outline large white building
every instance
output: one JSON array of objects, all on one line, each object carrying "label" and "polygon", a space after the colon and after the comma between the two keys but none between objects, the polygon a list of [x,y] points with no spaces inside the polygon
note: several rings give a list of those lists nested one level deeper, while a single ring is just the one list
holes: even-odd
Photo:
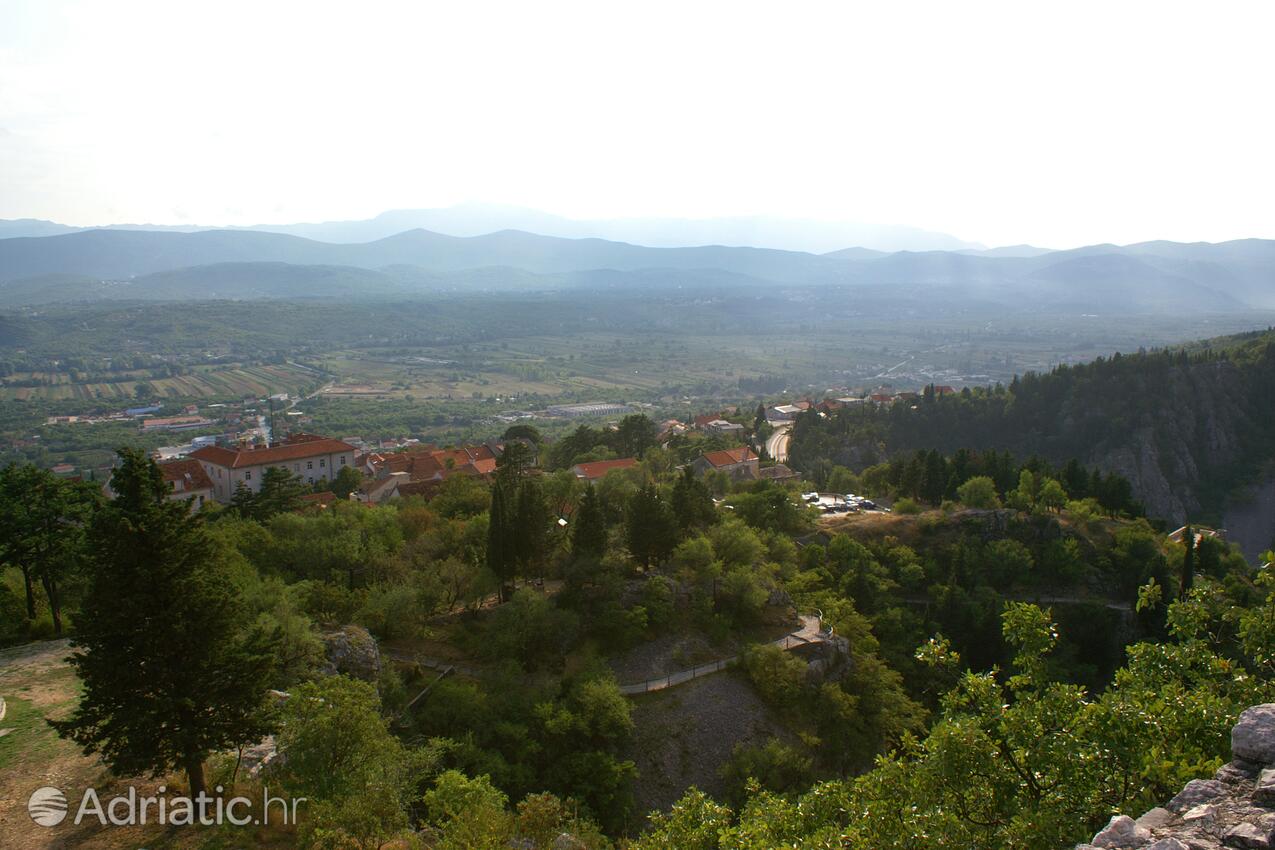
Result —
[{"label": "large white building", "polygon": [[212,484],[214,499],[229,503],[240,483],[253,493],[259,492],[264,471],[271,467],[277,467],[299,476],[308,483],[332,480],[345,466],[353,466],[356,449],[344,441],[313,435],[301,434],[288,437],[284,441],[267,446],[233,448],[209,446],[193,451],[189,456],[200,463]]}]

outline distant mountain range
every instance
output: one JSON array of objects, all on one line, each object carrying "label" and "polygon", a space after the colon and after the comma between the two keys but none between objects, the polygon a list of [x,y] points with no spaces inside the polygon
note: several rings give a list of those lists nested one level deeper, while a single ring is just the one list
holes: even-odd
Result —
[{"label": "distant mountain range", "polygon": [[416,228],[446,235],[465,237],[513,230],[572,239],[595,238],[654,247],[692,247],[706,245],[745,246],[822,253],[856,245],[883,252],[941,250],[980,250],[985,247],[944,234],[903,226],[875,225],[760,216],[701,219],[645,218],[577,220],[522,207],[468,203],[445,208],[388,211],[368,220],[340,221],[220,228],[190,225],[163,226],[140,224],[119,224],[96,228],[80,228],[37,219],[0,220],[0,238],[51,236],[92,229],[155,230],[186,232],[220,229],[281,233],[324,242],[345,243],[372,242]]},{"label": "distant mountain range", "polygon": [[1219,244],[1151,242],[1125,246],[1099,245],[1065,251],[1046,251],[1025,246],[1003,249],[887,253],[856,247],[821,254],[750,247],[653,247],[593,238],[570,239],[509,230],[464,238],[416,229],[368,242],[332,243],[285,234],[242,230],[172,231],[101,229],[61,234],[0,239],[0,306],[121,298],[179,300],[221,298],[384,297],[443,291],[554,289],[569,287],[709,287],[745,290],[758,287],[854,287],[901,296],[921,291],[948,304],[966,302],[1012,310],[1055,310],[1088,313],[1240,312],[1251,309],[1275,309],[1275,240],[1241,240]]}]

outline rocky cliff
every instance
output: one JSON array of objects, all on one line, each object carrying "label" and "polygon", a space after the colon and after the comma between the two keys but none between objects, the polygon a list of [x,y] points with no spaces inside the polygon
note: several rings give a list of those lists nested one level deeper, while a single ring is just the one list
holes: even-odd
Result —
[{"label": "rocky cliff", "polygon": [[1275,704],[1264,704],[1245,710],[1232,732],[1232,761],[1218,770],[1212,778],[1192,780],[1180,793],[1163,806],[1154,808],[1135,819],[1126,815],[1117,815],[1087,844],[1077,846],[1077,850],[1221,850],[1268,850],[1275,847]]}]

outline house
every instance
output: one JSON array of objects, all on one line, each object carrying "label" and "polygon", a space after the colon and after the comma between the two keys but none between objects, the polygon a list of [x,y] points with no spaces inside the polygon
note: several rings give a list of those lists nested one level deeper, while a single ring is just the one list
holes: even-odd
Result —
[{"label": "house", "polygon": [[777,464],[771,466],[758,468],[758,478],[765,480],[770,480],[780,482],[800,480],[802,475],[783,464]]},{"label": "house", "polygon": [[657,437],[657,442],[664,443],[673,437],[684,433],[688,430],[686,425],[677,419],[668,419],[659,424],[659,433]]},{"label": "house", "polygon": [[935,397],[940,397],[957,394],[957,390],[948,385],[936,385],[932,387]]},{"label": "house", "polygon": [[173,501],[183,501],[190,500],[190,510],[196,512],[202,508],[207,501],[211,501],[214,497],[213,485],[202,465],[196,460],[189,458],[182,458],[162,462],[158,465],[164,480],[172,490],[169,499]]},{"label": "house", "polygon": [[799,406],[794,404],[783,404],[770,407],[767,411],[767,419],[771,421],[792,421],[804,409]]},{"label": "house", "polygon": [[51,467],[50,470],[55,476],[64,477],[73,475],[76,471],[76,467],[72,464],[66,463],[60,463]]},{"label": "house", "polygon": [[637,458],[624,458],[622,459],[609,460],[581,463],[572,467],[572,472],[578,479],[588,481],[598,481],[613,469],[625,469],[635,467],[638,463]]},{"label": "house", "polygon": [[741,438],[744,436],[745,430],[744,426],[740,424],[730,422],[723,419],[716,419],[707,423],[704,427],[705,433]]},{"label": "house", "polygon": [[299,476],[308,483],[333,480],[341,468],[354,465],[355,448],[342,441],[310,434],[297,434],[270,445],[229,448],[218,446],[206,446],[193,451],[190,456],[201,464],[213,486],[214,499],[228,503],[241,484],[252,492],[259,492],[263,475],[268,468],[280,468]]},{"label": "house", "polygon": [[868,397],[868,401],[874,405],[879,406],[884,406],[893,404],[896,398],[892,395],[883,393],[873,393]]},{"label": "house", "polygon": [[692,467],[698,476],[710,471],[723,472],[737,479],[755,479],[759,477],[759,457],[748,447],[736,448],[707,452],[693,462]]},{"label": "house", "polygon": [[462,474],[485,478],[495,473],[498,458],[503,451],[503,443],[488,443],[475,446],[464,446],[448,449],[439,449],[433,445],[417,446],[398,452],[371,452],[359,456],[359,466],[366,475],[379,479],[395,473],[406,473],[406,481],[441,481],[453,474]]}]

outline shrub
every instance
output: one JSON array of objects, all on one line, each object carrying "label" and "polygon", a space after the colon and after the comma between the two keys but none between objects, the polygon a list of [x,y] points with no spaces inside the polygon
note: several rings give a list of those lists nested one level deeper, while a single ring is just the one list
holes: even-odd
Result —
[{"label": "shrub", "polygon": [[909,515],[915,515],[921,513],[921,507],[915,500],[905,497],[896,501],[893,507],[894,512],[898,514]]}]

